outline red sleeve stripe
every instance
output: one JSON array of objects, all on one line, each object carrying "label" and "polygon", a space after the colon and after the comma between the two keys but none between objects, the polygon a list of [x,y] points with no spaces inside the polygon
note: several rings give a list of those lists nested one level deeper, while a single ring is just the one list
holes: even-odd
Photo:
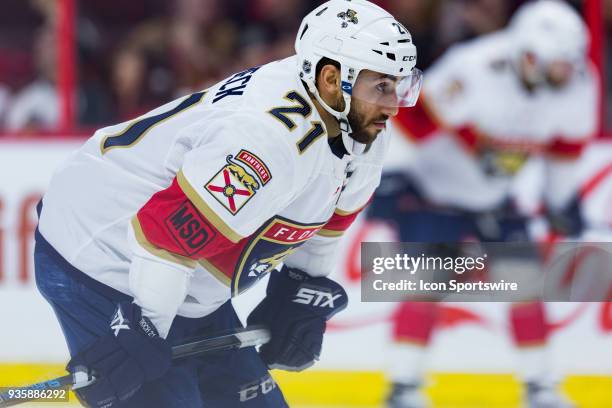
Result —
[{"label": "red sleeve stripe", "polygon": [[442,122],[434,112],[427,102],[425,95],[422,93],[414,107],[400,109],[395,119],[396,123],[400,125],[400,128],[404,130],[404,134],[408,135],[413,141],[424,141],[438,130],[444,127]]},{"label": "red sleeve stripe", "polygon": [[468,149],[473,151],[477,148],[478,142],[481,137],[476,129],[472,126],[465,126],[456,130],[455,134],[456,134],[459,140],[461,140]]},{"label": "red sleeve stripe", "polygon": [[395,121],[403,132],[400,133],[408,136],[412,141],[419,142],[426,140],[441,129],[448,129],[471,150],[475,149],[479,136],[475,129],[471,126],[466,126],[456,129],[449,129],[435,112],[433,108],[424,95],[421,95],[416,105],[411,108],[400,109]]},{"label": "red sleeve stripe", "polygon": [[317,234],[318,235],[326,237],[338,237],[343,235],[344,233],[352,224],[361,211],[367,206],[367,204],[359,209],[355,211],[351,212],[344,211],[336,208],[336,210],[330,219],[322,228]]},{"label": "red sleeve stripe", "polygon": [[203,259],[198,262],[214,277],[221,283],[229,288],[231,287],[231,281],[232,283],[231,275],[222,271],[218,268],[211,262],[205,259]]},{"label": "red sleeve stripe", "polygon": [[135,234],[136,239],[140,246],[153,255],[171,262],[185,266],[192,269],[196,267],[196,263],[194,260],[175,254],[151,244],[147,239],[143,231],[137,216],[133,216],[131,223]]},{"label": "red sleeve stripe", "polygon": [[568,141],[561,138],[557,138],[548,146],[548,153],[556,156],[560,156],[572,159],[580,156],[582,152],[588,141],[589,140],[573,141]]},{"label": "red sleeve stripe", "polygon": [[179,181],[175,179],[170,187],[155,194],[151,198],[140,210],[137,214],[137,222],[133,223],[142,231],[141,240],[150,247],[156,248],[183,258],[194,260],[211,257],[224,252],[235,245],[212,221],[212,210],[208,209],[203,212],[189,198],[179,185]]}]

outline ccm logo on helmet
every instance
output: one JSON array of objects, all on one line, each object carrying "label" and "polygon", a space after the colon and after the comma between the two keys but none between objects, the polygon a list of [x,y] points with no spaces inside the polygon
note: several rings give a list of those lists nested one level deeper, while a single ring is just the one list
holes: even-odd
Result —
[{"label": "ccm logo on helmet", "polygon": [[334,308],[334,301],[341,297],[343,294],[338,294],[334,296],[331,293],[303,287],[297,292],[295,300],[293,298],[293,302],[307,305],[312,304],[313,306]]},{"label": "ccm logo on helmet", "polygon": [[403,61],[412,61],[416,60],[416,56],[404,56],[403,59]]}]

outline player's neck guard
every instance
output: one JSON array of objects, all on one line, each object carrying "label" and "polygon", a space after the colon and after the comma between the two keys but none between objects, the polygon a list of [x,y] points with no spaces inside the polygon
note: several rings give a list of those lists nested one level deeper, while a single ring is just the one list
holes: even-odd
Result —
[{"label": "player's neck guard", "polygon": [[366,152],[368,145],[359,142],[352,138],[348,132],[342,132],[342,140],[345,147],[347,151],[350,155],[358,156],[362,155]]},{"label": "player's neck guard", "polygon": [[349,155],[349,154],[346,148],[342,139],[341,135],[338,135],[338,136],[331,138],[328,139],[328,143],[333,154],[340,159],[343,159],[345,155]]}]

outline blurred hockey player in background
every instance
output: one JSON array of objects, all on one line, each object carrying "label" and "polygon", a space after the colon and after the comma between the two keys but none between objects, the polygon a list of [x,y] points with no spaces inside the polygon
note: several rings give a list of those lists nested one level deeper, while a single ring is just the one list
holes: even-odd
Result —
[{"label": "blurred hockey player in background", "polygon": [[[393,155],[404,152],[404,159],[385,175],[368,214],[369,219],[391,223],[397,227],[402,242],[458,242],[468,239],[487,241],[525,241],[546,235],[529,220],[534,217],[546,218],[549,231],[572,235],[578,232],[580,225],[577,216],[576,184],[573,180],[575,164],[584,146],[595,133],[597,118],[597,79],[587,57],[589,38],[584,22],[570,6],[560,1],[542,0],[524,5],[515,15],[505,30],[450,48],[426,73],[423,94],[415,108],[401,111],[393,124],[396,129],[398,148],[392,147]],[[423,380],[424,356],[434,328],[438,309],[436,303],[403,303],[394,315],[394,345],[390,375],[393,385],[387,404],[394,408],[412,408],[429,406],[420,390]],[[520,354],[519,363],[525,385],[525,404],[532,408],[557,408],[569,405],[557,392],[548,376],[546,358],[547,329],[543,304],[539,302],[512,305],[510,315],[514,338]],[[525,205],[513,200],[517,179],[529,159],[541,163],[543,178],[539,192],[543,206]]]},{"label": "blurred hockey player in background", "polygon": [[612,261],[612,145],[608,141],[592,144],[581,159],[578,174],[580,182],[579,192],[581,217],[583,221],[583,229],[579,238],[583,244],[576,258],[579,262],[573,263],[573,290],[579,293],[588,293],[589,300],[602,299],[609,302],[612,298],[612,279],[610,275],[610,265]]},{"label": "blurred hockey player in background", "polygon": [[595,144],[581,160],[580,176],[583,181],[580,188],[581,212],[584,223],[584,230],[581,238],[588,242],[612,242],[612,145],[608,143],[604,145]]},{"label": "blurred hockey player in background", "polygon": [[[40,219],[36,235],[35,262],[37,287],[53,308],[63,330],[72,359],[66,368],[70,371],[87,370],[98,378],[93,384],[77,391],[82,402],[92,407],[275,407],[288,406],[267,368],[301,370],[312,365],[319,356],[327,320],[346,306],[348,297],[341,286],[329,278],[341,236],[369,200],[380,181],[383,157],[387,148],[386,121],[402,108],[416,104],[422,77],[416,66],[416,50],[409,32],[386,11],[364,0],[331,0],[304,18],[296,39],[296,56],[240,72],[208,89],[166,104],[130,122],[100,129],[56,171],[39,208]],[[252,348],[171,363],[170,347],[191,337],[209,335],[242,327],[229,300],[271,272],[265,299],[248,316],[248,324],[268,326],[272,339],[257,352]],[[272,272],[283,261],[282,270]]]}]

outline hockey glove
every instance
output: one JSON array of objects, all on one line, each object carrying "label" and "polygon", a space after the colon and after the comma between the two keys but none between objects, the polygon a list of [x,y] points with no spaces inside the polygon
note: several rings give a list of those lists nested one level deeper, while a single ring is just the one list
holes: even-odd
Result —
[{"label": "hockey glove", "polygon": [[86,370],[95,376],[96,380],[92,385],[76,390],[78,397],[85,406],[98,408],[105,407],[111,407],[132,397],[145,383],[162,377],[171,366],[171,358],[172,352],[169,344],[159,336],[155,327],[148,318],[142,316],[140,307],[134,303],[120,303],[110,325],[109,333],[99,338],[91,345],[72,358],[67,367],[68,371],[73,372]]},{"label": "hockey glove", "polygon": [[551,231],[564,237],[575,237],[581,234],[585,227],[581,209],[581,202],[579,198],[574,198],[563,208],[555,211],[550,208],[547,208],[546,215]]},{"label": "hockey glove", "polygon": [[291,371],[300,371],[313,365],[320,355],[327,320],[347,306],[348,302],[347,294],[339,284],[330,279],[323,277],[314,278],[299,270],[290,268],[284,266],[281,271],[271,273],[265,297],[248,317],[248,324],[268,326],[271,334],[271,341],[260,348],[260,356],[270,368],[278,368]]}]

